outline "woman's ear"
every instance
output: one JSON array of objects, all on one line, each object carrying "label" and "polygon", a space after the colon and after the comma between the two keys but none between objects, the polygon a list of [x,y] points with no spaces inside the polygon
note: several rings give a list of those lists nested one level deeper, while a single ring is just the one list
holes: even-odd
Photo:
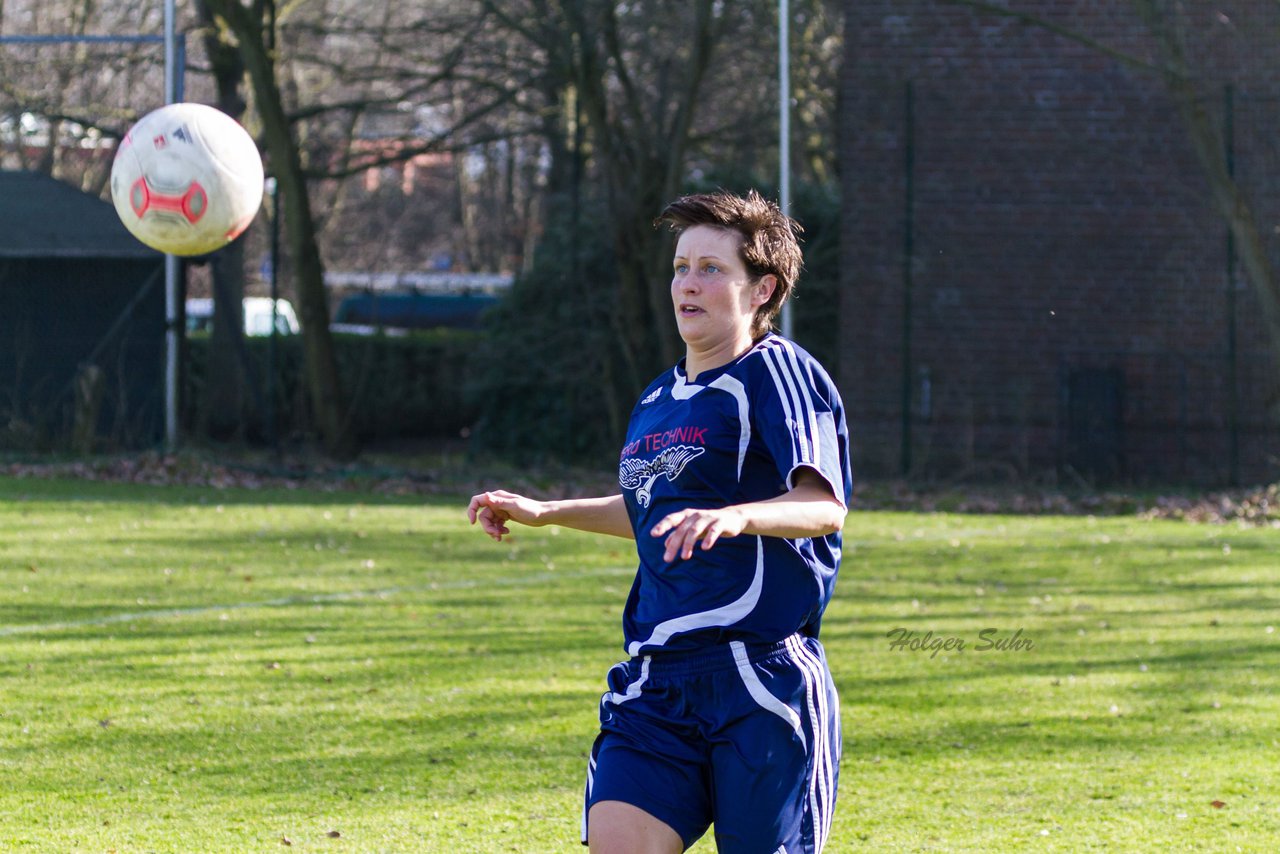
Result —
[{"label": "woman's ear", "polygon": [[772,274],[766,274],[752,285],[752,307],[759,307],[765,305],[769,300],[777,288],[778,282],[776,275]]}]

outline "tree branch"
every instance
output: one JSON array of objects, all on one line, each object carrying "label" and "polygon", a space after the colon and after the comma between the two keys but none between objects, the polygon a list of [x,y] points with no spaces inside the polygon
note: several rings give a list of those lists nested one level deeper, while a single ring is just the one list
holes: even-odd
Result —
[{"label": "tree branch", "polygon": [[604,25],[603,29],[608,55],[613,61],[616,75],[624,95],[624,105],[634,124],[632,133],[641,133],[649,127],[645,120],[639,95],[626,65],[626,54],[622,48],[618,30],[618,24],[613,3],[606,3],[604,11]]}]

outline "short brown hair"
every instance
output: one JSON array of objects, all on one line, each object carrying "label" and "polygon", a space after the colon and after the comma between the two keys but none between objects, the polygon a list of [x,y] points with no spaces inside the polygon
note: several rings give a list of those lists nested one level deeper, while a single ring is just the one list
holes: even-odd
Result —
[{"label": "short brown hair", "polygon": [[802,268],[802,254],[799,244],[799,235],[803,230],[797,222],[782,212],[778,205],[765,199],[753,189],[743,197],[721,189],[711,193],[686,195],[669,204],[654,222],[655,228],[665,224],[677,235],[694,226],[707,225],[738,233],[742,239],[739,252],[750,276],[754,281],[772,273],[777,279],[777,286],[768,301],[757,309],[753,324],[753,335],[757,337],[770,330],[782,306],[793,290]]}]

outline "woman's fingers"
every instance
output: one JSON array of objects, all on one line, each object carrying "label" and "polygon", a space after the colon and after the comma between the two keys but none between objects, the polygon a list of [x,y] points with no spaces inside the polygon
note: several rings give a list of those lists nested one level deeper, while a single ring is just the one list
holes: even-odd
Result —
[{"label": "woman's fingers", "polygon": [[505,494],[501,491],[483,493],[473,496],[468,506],[467,516],[471,524],[479,523],[484,533],[499,541],[503,535],[509,534],[509,530],[504,523],[512,517],[502,506],[510,504],[509,493]]},{"label": "woman's fingers", "polygon": [[509,517],[506,514],[491,507],[487,507],[482,511],[483,519],[483,524],[486,532],[498,539],[503,535],[508,534],[509,530],[505,524]]},{"label": "woman's fingers", "polygon": [[667,531],[671,531],[664,544],[664,560],[670,563],[678,554],[684,559],[690,559],[695,545],[715,519],[710,511],[695,510],[684,510],[666,517],[657,524],[652,531],[653,536],[660,536]]},{"label": "woman's fingers", "polygon": [[713,546],[723,532],[723,524],[721,520],[717,518],[707,527],[704,533],[701,546],[702,550],[708,550]]},{"label": "woman's fingers", "polygon": [[668,534],[664,546],[664,560],[670,562],[678,555],[687,560],[691,558],[696,544],[701,540],[703,551],[712,548],[722,537],[740,534],[744,525],[740,514],[732,508],[716,509],[688,509],[668,515],[651,529],[651,535],[656,537]]}]

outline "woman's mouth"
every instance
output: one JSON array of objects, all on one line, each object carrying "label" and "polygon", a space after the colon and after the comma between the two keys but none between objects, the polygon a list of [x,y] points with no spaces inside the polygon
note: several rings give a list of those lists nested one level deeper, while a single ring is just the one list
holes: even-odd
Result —
[{"label": "woman's mouth", "polygon": [[687,317],[702,313],[703,310],[697,306],[689,304],[681,304],[679,307],[679,315]]}]

